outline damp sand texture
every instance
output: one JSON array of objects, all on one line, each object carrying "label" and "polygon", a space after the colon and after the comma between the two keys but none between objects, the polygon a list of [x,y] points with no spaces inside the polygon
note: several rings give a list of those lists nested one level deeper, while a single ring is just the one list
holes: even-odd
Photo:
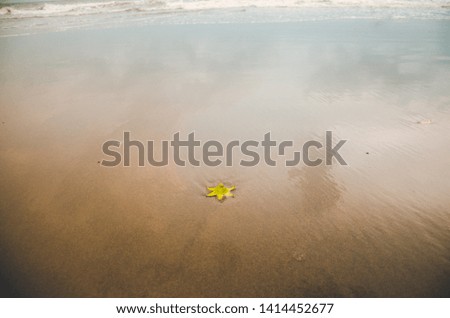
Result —
[{"label": "damp sand texture", "polygon": [[[376,20],[361,19],[282,23],[130,26],[107,29],[70,30],[0,38],[0,246],[0,283],[4,295],[44,297],[410,297],[449,296],[450,276],[450,131],[450,22],[443,20]],[[101,145],[129,131],[136,140],[166,140],[179,131],[182,137],[193,131],[202,140],[260,140],[268,130],[276,140],[292,140],[299,144],[322,138],[328,129],[338,138],[349,140],[341,151],[349,166],[243,167],[150,167],[101,167]],[[207,196],[207,188],[221,183],[237,186],[233,197],[220,202]]]}]

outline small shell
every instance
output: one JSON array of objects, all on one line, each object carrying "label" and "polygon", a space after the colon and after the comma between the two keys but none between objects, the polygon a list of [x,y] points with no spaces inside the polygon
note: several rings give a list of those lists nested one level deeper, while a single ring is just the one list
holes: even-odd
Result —
[{"label": "small shell", "polygon": [[417,124],[421,124],[425,125],[433,123],[432,122],[432,120],[430,119],[423,119],[425,120],[418,121]]},{"label": "small shell", "polygon": [[299,262],[300,262],[304,261],[305,257],[305,255],[304,254],[299,252],[294,252],[296,253],[292,253],[294,254],[292,255],[295,260]]}]

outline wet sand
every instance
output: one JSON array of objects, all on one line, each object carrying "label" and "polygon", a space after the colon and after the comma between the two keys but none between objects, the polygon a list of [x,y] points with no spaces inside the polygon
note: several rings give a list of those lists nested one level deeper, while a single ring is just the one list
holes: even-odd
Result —
[{"label": "wet sand", "polygon": [[[450,131],[450,44],[449,21],[375,21],[357,20],[266,24],[152,26],[103,30],[70,31],[0,39],[0,273],[1,295],[43,297],[449,297],[450,273]],[[332,130],[337,138],[349,140],[341,152],[349,166],[287,167],[174,167],[101,167],[101,146],[106,140],[120,139],[124,131],[130,131],[135,139],[168,139],[179,130],[184,137],[193,130],[201,140],[217,139],[221,141],[258,139],[270,130],[274,139],[302,142],[323,137],[326,130]],[[206,197],[206,187],[221,182],[236,185],[235,198],[221,203]]]}]

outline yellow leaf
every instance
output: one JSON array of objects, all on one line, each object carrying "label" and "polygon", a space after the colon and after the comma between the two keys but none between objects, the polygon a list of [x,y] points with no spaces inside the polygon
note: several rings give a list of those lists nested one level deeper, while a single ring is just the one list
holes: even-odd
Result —
[{"label": "yellow leaf", "polygon": [[228,188],[223,185],[223,183],[219,183],[216,187],[210,187],[206,188],[211,192],[206,195],[209,197],[211,197],[216,196],[219,201],[221,201],[226,197],[234,197],[234,195],[230,192],[236,189],[235,185],[229,188]]}]

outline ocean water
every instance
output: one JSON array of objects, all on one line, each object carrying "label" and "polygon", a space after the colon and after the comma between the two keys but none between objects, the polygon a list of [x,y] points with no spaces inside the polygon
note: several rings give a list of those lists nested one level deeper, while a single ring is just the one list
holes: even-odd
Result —
[{"label": "ocean water", "polygon": [[0,36],[9,36],[48,31],[58,31],[77,28],[113,27],[122,25],[151,24],[252,23],[271,22],[283,22],[370,18],[375,19],[450,19],[450,1],[444,0],[383,0],[379,1],[369,0],[235,0],[128,0],[121,1],[101,0],[38,0],[34,1],[22,0],[2,0],[0,4]]}]

